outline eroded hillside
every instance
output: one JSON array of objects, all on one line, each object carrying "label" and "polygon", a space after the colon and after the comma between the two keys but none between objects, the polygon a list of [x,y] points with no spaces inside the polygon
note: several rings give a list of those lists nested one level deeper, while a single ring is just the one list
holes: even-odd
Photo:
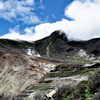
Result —
[{"label": "eroded hillside", "polygon": [[10,92],[13,95],[17,95],[24,90],[29,86],[30,86],[39,81],[46,73],[47,72],[48,72],[56,66],[56,63],[50,62],[51,61],[46,61],[46,60],[30,56],[24,54],[10,53],[5,53],[1,56],[0,57],[0,94],[6,94]]}]

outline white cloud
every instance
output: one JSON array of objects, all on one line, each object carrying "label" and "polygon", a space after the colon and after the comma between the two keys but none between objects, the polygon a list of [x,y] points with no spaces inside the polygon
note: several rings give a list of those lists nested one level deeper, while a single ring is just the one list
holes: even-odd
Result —
[{"label": "white cloud", "polygon": [[76,1],[74,1],[70,6],[65,9],[65,15],[71,17],[69,18],[73,18],[75,20],[72,22],[72,26],[70,31],[69,38],[77,38],[86,40],[89,39],[99,36],[100,36],[100,16],[99,18],[100,14],[100,4],[99,0],[97,1],[99,2],[90,2],[89,0],[85,0],[85,2],[84,3],[78,0]]},{"label": "white cloud", "polygon": [[99,1],[87,0],[77,0],[73,2],[67,7],[66,6],[65,12],[65,16],[66,16],[75,20],[70,21],[66,19],[62,19],[61,21],[58,21],[54,23],[48,23],[37,25],[35,28],[35,35],[37,35],[38,36],[40,32],[40,36],[42,39],[44,35],[45,36],[49,35],[54,31],[58,29],[58,30],[60,29],[66,32],[66,36],[67,35],[69,39],[76,39],[87,40],[93,38],[100,37],[100,16],[99,18],[100,14],[100,0]]},{"label": "white cloud", "polygon": [[25,24],[34,24],[41,23],[40,18],[38,16],[34,16],[34,14],[30,14],[29,16],[24,16],[24,18],[22,18],[18,19],[24,21]]},{"label": "white cloud", "polygon": [[34,5],[34,0],[26,0],[26,4],[33,5]]},{"label": "white cloud", "polygon": [[0,38],[10,39],[17,40],[22,40],[33,41],[33,37],[34,37],[33,33],[34,27],[31,27],[27,28],[24,30],[25,34],[21,35],[19,29],[19,25],[17,25],[17,26],[12,29],[12,28],[9,29],[9,33],[4,35],[1,37]]},{"label": "white cloud", "polygon": [[61,20],[63,21],[59,21],[55,23],[46,23],[38,25],[35,27],[28,27],[24,29],[24,33],[26,34],[21,35],[21,32],[19,30],[19,26],[16,26],[16,27],[12,29],[12,28],[9,29],[9,33],[4,35],[1,37],[0,38],[14,39],[18,39],[30,41],[34,41],[45,37],[51,34],[53,31],[62,29],[63,30],[65,31],[66,30],[66,26],[68,30],[67,29],[67,33],[69,29],[71,25],[72,24],[68,22],[70,21],[63,19]]},{"label": "white cloud", "polygon": [[[17,28],[11,29],[10,28],[9,33],[1,37],[2,38],[9,38],[13,37],[13,40],[16,37],[17,39],[30,40],[35,40],[40,39],[49,35],[54,31],[57,30],[61,29],[61,30],[65,31],[67,36],[68,36],[69,39],[78,39],[87,40],[93,38],[100,37],[100,2],[99,0],[94,2],[92,2],[88,0],[77,0],[73,2],[67,7],[66,6],[65,12],[65,16],[69,17],[75,20],[70,21],[66,19],[62,19],[61,21],[58,21],[54,23],[46,23],[38,25],[34,27],[28,27],[24,29],[25,34],[23,35],[20,34],[20,32],[15,30]],[[16,35],[15,37],[14,34]]]},{"label": "white cloud", "polygon": [[62,19],[61,21],[58,21],[54,23],[48,23],[37,25],[35,28],[35,36],[39,36],[38,38],[40,39],[40,37],[42,38],[51,34],[53,31],[61,29],[66,32],[66,36],[67,35],[69,39],[76,39],[87,40],[93,38],[100,37],[100,4],[99,0],[98,2],[92,2],[88,0],[85,0],[83,3],[83,0],[79,1],[81,0],[76,0],[65,9],[65,15],[70,18],[75,19],[71,21],[70,21],[66,19]]},{"label": "white cloud", "polygon": [[5,1],[0,1],[0,18],[4,18],[6,20],[12,21],[14,19],[18,20],[16,21],[21,20],[25,22],[23,23],[29,24],[33,24],[40,23],[41,22],[39,18],[34,12],[34,8],[35,4],[34,0],[20,0],[22,1],[14,0],[6,0],[8,1],[3,2]]}]

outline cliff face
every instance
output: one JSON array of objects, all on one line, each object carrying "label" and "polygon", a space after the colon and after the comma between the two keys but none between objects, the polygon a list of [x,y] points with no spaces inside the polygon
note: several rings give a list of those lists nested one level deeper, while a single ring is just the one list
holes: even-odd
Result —
[{"label": "cliff face", "polygon": [[38,58],[30,56],[24,54],[10,53],[5,53],[1,56],[0,57],[0,94],[4,94],[11,93],[13,95],[17,95],[24,90],[29,86],[37,82],[44,76],[46,72],[48,72],[53,69],[56,65],[56,63],[51,62]]}]

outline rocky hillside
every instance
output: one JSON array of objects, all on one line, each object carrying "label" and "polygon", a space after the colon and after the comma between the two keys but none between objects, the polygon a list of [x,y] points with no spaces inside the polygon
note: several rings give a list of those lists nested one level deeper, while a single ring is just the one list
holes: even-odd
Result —
[{"label": "rocky hillside", "polygon": [[40,40],[32,42],[22,41],[16,41],[4,39],[0,39],[0,52],[9,52],[22,53],[27,54],[29,49],[30,49],[31,54],[33,51],[33,56],[35,52],[35,54],[39,54],[43,57],[51,58],[62,59],[63,59],[70,57],[68,56],[73,57],[81,51],[79,50],[84,50],[88,55],[93,54],[96,56],[99,56],[100,54],[100,38],[97,38],[86,41],[74,41],[74,40],[72,41],[68,40],[68,39],[65,35],[65,33],[61,33],[60,31],[54,31],[51,35]]},{"label": "rocky hillside", "polygon": [[55,69],[56,63],[42,59],[38,58],[23,54],[13,53],[3,53],[0,57],[0,92],[1,96],[3,94],[7,95],[5,94],[10,93],[13,95],[17,95],[27,88],[28,87],[34,84],[40,80],[45,74],[51,70]]},{"label": "rocky hillside", "polygon": [[35,50],[40,53],[40,55],[48,57],[56,58],[60,59],[58,58],[62,59],[63,57],[63,59],[68,57],[69,56],[73,57],[75,55],[79,52],[80,49],[86,50],[84,51],[89,54],[93,54],[97,56],[100,55],[100,38],[96,38],[91,40],[85,41],[72,41],[68,40],[64,33],[60,33],[60,31],[54,31],[51,35],[47,37],[37,41],[35,41],[34,46]]},{"label": "rocky hillside", "polygon": [[33,48],[33,43],[32,43],[25,41],[17,41],[5,39],[0,39],[0,53],[10,52],[21,53],[27,54],[28,51],[26,50],[29,48]]}]

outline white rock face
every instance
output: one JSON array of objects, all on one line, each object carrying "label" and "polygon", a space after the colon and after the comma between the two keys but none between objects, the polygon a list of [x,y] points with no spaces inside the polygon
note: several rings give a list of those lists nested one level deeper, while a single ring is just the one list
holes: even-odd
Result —
[{"label": "white rock face", "polygon": [[87,56],[86,52],[82,49],[81,49],[78,54],[80,57],[87,57]]},{"label": "white rock face", "polygon": [[28,50],[27,54],[31,56],[32,56],[31,49],[28,49]]}]

